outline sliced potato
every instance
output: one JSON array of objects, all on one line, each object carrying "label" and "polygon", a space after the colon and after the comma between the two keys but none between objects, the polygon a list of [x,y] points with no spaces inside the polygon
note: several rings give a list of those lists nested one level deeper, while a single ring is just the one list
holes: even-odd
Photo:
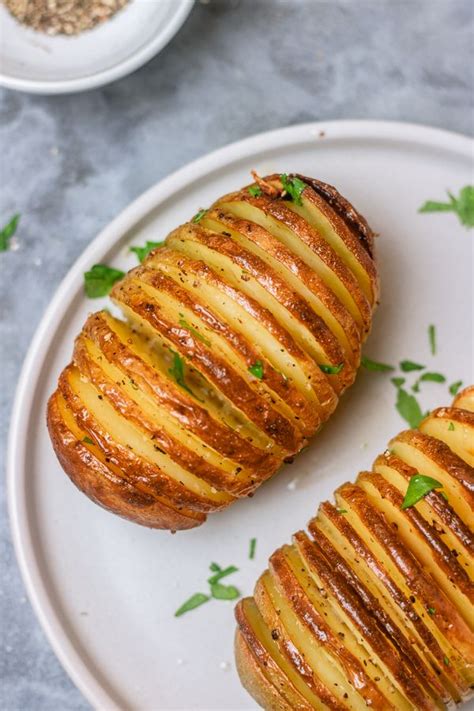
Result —
[{"label": "sliced potato", "polygon": [[53,445],[65,469],[84,491],[116,513],[120,509],[117,485],[101,475],[88,477],[73,455],[72,430],[60,419],[72,416],[76,424],[94,444],[76,445],[85,455],[92,447],[113,466],[122,485],[160,502],[148,507],[146,515],[124,502],[123,515],[144,524],[173,529],[187,528],[243,496],[251,496],[257,487],[305,447],[336,408],[341,395],[353,381],[360,363],[361,346],[371,326],[378,290],[373,234],[365,221],[334,188],[307,178],[302,205],[296,195],[294,207],[278,175],[257,180],[262,189],[229,194],[176,230],[112,288],[111,298],[122,315],[119,319],[103,311],[89,316],[77,342],[72,361],[59,381],[58,398],[51,398],[48,422]]},{"label": "sliced potato", "polygon": [[[442,711],[472,697],[474,686],[474,518],[472,514],[472,469],[467,464],[459,438],[452,436],[453,429],[444,427],[447,422],[469,427],[471,412],[453,407],[436,410],[421,423],[420,431],[404,432],[390,442],[390,448],[375,460],[372,472],[360,472],[355,484],[345,483],[335,491],[335,505],[325,501],[309,524],[310,536],[301,531],[294,536],[292,545],[283,546],[270,557],[270,566],[256,584],[254,598],[267,634],[274,638],[286,662],[279,668],[286,677],[280,681],[283,689],[290,676],[323,701],[318,682],[335,696],[335,701],[325,700],[327,707],[388,709]],[[433,489],[411,489],[410,500],[406,498],[408,487],[420,485],[419,475],[434,478],[440,483]],[[248,689],[266,709],[269,696],[260,696],[256,675]],[[244,682],[253,665],[248,661],[238,667]],[[259,629],[259,638],[264,638],[265,630]]]}]

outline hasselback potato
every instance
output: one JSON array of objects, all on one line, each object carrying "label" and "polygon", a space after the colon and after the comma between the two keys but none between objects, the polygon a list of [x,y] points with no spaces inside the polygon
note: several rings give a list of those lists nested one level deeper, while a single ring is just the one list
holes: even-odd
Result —
[{"label": "hasselback potato", "polygon": [[375,460],[372,471],[359,474],[355,484],[345,483],[335,491],[335,504],[324,501],[306,531],[296,532],[291,544],[278,549],[269,560],[269,567],[258,580],[253,597],[241,600],[237,607],[236,660],[242,683],[265,709],[284,711],[323,709],[446,709],[470,697],[474,686],[474,513],[474,387],[461,392],[450,408],[439,408],[424,419],[418,430],[407,430],[391,440],[386,451]]},{"label": "hasselback potato", "polygon": [[72,363],[65,368],[48,406],[48,426],[57,456],[73,482],[93,500],[116,513],[146,526],[176,530],[198,526],[210,512],[225,508],[238,497],[247,496],[306,444],[334,409],[342,392],[353,382],[360,360],[361,345],[369,331],[378,293],[373,234],[363,217],[330,185],[302,176],[271,175],[263,179],[254,174],[255,183],[225,196],[175,231],[137,267],[115,286],[110,296],[124,316],[119,320],[104,310],[90,316],[76,341]]}]

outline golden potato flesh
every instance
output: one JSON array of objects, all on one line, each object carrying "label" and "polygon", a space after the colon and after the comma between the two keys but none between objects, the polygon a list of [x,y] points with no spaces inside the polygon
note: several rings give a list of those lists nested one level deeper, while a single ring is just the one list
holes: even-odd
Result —
[{"label": "golden potato flesh", "polygon": [[[472,426],[472,410],[460,408],[458,403],[470,405],[471,387],[457,397],[452,407],[435,410],[422,423],[419,430],[405,431],[390,442],[390,448],[375,460],[372,471],[360,473],[354,484],[346,483],[335,491],[335,504],[323,502],[308,527],[310,533],[296,532],[291,545],[285,545],[270,556],[269,567],[257,581],[253,597],[240,601],[237,606],[236,661],[242,683],[264,709],[303,708],[441,710],[451,708],[472,696],[474,685],[474,472],[471,466],[472,444],[464,431]],[[417,491],[416,487],[427,483],[426,476],[437,482]],[[250,634],[250,609],[255,620]],[[445,427],[446,421],[455,423],[454,429]],[[257,651],[265,649],[265,657]]]},{"label": "golden potato flesh", "polygon": [[[65,369],[48,406],[48,426],[57,456],[72,481],[96,502],[122,516],[151,527],[178,530],[200,525],[209,513],[223,509],[240,497],[249,495],[306,445],[334,410],[342,393],[353,381],[360,363],[361,346],[368,332],[379,294],[373,235],[365,220],[332,186],[293,174],[287,178],[297,191],[285,190],[280,175],[271,175],[222,198],[170,234],[164,242],[112,289],[111,298],[124,316],[119,319],[104,311],[90,315],[76,342],[71,364]],[[240,640],[241,649],[247,649],[249,641]],[[296,703],[290,693],[285,704]]]}]

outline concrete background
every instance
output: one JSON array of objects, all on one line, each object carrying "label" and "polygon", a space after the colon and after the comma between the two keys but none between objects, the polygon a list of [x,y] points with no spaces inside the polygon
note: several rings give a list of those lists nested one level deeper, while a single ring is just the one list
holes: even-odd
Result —
[{"label": "concrete background", "polygon": [[[0,92],[1,170],[0,222],[2,226],[15,211],[22,215],[15,251],[0,255],[0,408],[2,461],[15,385],[28,344],[42,314],[64,274],[98,231],[143,190],[190,160],[227,143],[264,130],[319,119],[364,118],[401,120],[423,123],[469,134],[473,134],[473,53],[474,5],[471,0],[294,0],[215,0],[197,2],[186,24],[160,55],[134,74],[102,89],[77,95],[53,97],[30,96],[5,90]],[[69,711],[90,708],[57,662],[27,602],[10,541],[4,491],[1,495],[1,676],[0,707],[5,711]]]}]

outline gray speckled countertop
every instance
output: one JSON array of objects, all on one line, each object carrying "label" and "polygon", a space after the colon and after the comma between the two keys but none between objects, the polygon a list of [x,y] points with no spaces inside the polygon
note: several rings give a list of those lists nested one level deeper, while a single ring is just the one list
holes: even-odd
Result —
[{"label": "gray speckled countertop", "polygon": [[[98,231],[136,196],[165,175],[206,152],[250,134],[290,124],[322,119],[361,118],[402,120],[423,123],[470,134],[473,130],[472,36],[474,17],[473,0],[292,0],[284,3],[273,0],[213,0],[197,3],[186,24],[163,52],[137,73],[100,90],[77,95],[53,97],[30,96],[5,90],[0,92],[1,168],[0,223],[4,223],[15,211],[22,213],[16,251],[1,255],[0,306],[1,381],[0,413],[3,456],[15,385],[28,344],[42,314],[64,274]],[[10,539],[5,502],[2,491],[0,623],[1,628],[0,707],[5,711],[67,711],[90,708],[58,663],[31,611],[17,568]]]}]

